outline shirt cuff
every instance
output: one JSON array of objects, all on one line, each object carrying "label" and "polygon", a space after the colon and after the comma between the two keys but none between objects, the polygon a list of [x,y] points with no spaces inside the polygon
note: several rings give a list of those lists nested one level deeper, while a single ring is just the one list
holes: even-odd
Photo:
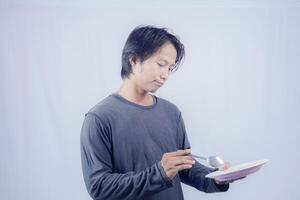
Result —
[{"label": "shirt cuff", "polygon": [[213,179],[213,181],[215,185],[219,190],[223,192],[228,191],[229,187],[229,184],[217,184]]},{"label": "shirt cuff", "polygon": [[[229,187],[229,183],[227,184],[217,184],[215,180],[213,179],[210,180],[213,182],[213,183],[216,189],[217,189],[221,192],[225,192],[228,191]],[[212,168],[211,172],[217,171],[219,169],[217,168]]]},{"label": "shirt cuff", "polygon": [[162,177],[162,178],[168,187],[174,186],[173,185],[172,179],[170,179],[166,174],[162,166],[161,167],[161,162],[159,162],[158,161],[157,166]]}]

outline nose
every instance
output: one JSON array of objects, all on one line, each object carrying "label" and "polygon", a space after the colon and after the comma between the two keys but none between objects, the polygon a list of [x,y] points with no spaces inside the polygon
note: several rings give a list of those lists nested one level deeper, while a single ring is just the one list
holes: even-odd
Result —
[{"label": "nose", "polygon": [[161,78],[165,81],[168,79],[169,75],[169,70],[163,70],[161,74]]}]

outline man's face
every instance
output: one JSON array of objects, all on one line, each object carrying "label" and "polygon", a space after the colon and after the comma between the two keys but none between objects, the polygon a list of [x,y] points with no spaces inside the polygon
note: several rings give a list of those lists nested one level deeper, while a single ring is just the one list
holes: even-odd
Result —
[{"label": "man's face", "polygon": [[175,64],[177,53],[175,47],[169,42],[167,42],[155,53],[150,57],[142,62],[141,63],[138,59],[135,63],[131,62],[132,68],[132,72],[131,76],[132,80],[134,80],[136,85],[141,89],[147,92],[154,92],[164,84],[167,80],[169,75]]}]

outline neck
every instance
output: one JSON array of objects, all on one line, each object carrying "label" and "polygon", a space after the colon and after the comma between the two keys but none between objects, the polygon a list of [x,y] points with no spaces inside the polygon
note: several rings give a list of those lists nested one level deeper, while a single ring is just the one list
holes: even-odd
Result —
[{"label": "neck", "polygon": [[143,105],[148,105],[153,103],[153,99],[152,98],[148,93],[148,92],[140,88],[131,80],[126,78],[123,82],[123,83],[117,92],[119,95],[132,102]]}]

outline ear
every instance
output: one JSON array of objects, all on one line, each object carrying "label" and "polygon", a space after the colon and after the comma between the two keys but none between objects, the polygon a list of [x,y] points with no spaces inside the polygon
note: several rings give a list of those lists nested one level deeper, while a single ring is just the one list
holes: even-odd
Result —
[{"label": "ear", "polygon": [[137,69],[137,68],[139,61],[135,56],[131,56],[133,57],[130,57],[129,61],[131,66],[132,73],[134,74],[134,73]]}]

